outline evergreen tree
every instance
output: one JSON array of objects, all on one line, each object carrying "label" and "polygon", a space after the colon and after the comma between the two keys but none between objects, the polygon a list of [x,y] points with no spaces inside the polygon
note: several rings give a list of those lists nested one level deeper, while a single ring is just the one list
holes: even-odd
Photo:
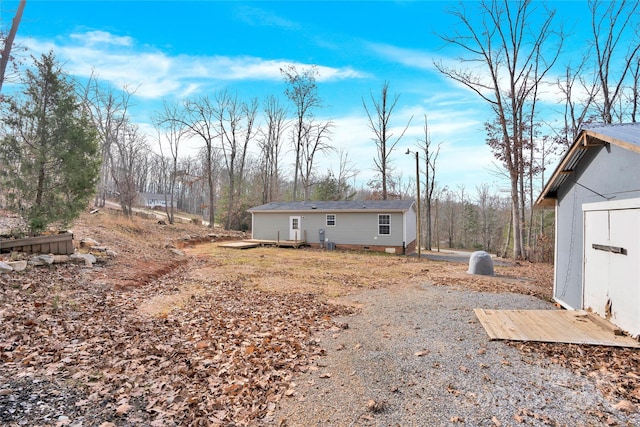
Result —
[{"label": "evergreen tree", "polygon": [[56,222],[66,226],[85,208],[95,189],[100,162],[97,134],[76,96],[73,84],[56,63],[54,55],[51,51],[39,60],[34,58],[34,68],[26,71],[23,81],[24,89],[21,96],[7,99],[2,120],[5,129],[0,144],[0,164],[7,172],[3,187],[7,190],[10,207],[22,213],[32,232],[39,232]]}]

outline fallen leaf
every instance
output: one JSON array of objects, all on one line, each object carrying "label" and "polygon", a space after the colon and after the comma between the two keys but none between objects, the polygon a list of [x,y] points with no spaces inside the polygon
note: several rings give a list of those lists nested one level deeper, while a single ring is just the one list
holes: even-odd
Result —
[{"label": "fallen leaf", "polygon": [[636,411],[636,406],[631,402],[627,400],[623,400],[614,405],[615,408],[619,410],[627,413],[631,413]]},{"label": "fallen leaf", "polygon": [[384,411],[386,407],[386,402],[382,401],[377,401],[373,399],[369,399],[366,406],[368,411],[376,413]]},{"label": "fallen leaf", "polygon": [[121,416],[127,413],[132,407],[130,404],[126,403],[124,403],[117,407],[116,411],[116,415],[119,416]]}]

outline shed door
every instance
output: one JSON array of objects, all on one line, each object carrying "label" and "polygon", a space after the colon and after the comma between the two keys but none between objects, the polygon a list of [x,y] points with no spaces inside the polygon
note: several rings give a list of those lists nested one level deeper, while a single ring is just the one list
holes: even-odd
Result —
[{"label": "shed door", "polygon": [[301,216],[290,216],[289,221],[289,240],[298,241],[302,240],[301,229]]},{"label": "shed door", "polygon": [[583,307],[609,319],[614,324],[634,335],[640,334],[640,209],[624,209],[620,210],[586,211],[584,219],[585,234],[584,239],[584,270]]}]

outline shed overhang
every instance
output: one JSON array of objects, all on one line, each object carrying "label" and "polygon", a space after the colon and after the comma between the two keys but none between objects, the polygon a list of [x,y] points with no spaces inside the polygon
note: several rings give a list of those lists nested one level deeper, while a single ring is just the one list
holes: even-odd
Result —
[{"label": "shed overhang", "polygon": [[[535,207],[553,207],[556,203],[558,190],[568,181],[578,165],[589,149],[599,148],[608,144],[612,144],[635,152],[640,153],[640,145],[638,141],[638,126],[632,126],[628,125],[626,130],[623,126],[609,125],[610,127],[596,126],[592,128],[585,128],[581,130],[571,146],[563,157],[537,199],[535,203]],[[601,130],[608,130],[605,132]],[[608,131],[611,129],[615,131]]]}]

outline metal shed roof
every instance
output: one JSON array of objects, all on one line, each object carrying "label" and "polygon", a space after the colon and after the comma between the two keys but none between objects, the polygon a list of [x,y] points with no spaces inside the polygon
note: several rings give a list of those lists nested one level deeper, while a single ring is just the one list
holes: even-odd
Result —
[{"label": "metal shed roof", "polygon": [[573,143],[562,159],[542,191],[535,204],[542,207],[547,206],[553,206],[557,197],[557,191],[567,180],[576,168],[587,151],[592,148],[600,147],[606,144],[611,144],[640,153],[640,123],[630,123],[628,124],[591,124],[583,125]]},{"label": "metal shed roof", "polygon": [[379,212],[383,211],[388,212],[396,211],[401,212],[408,211],[414,204],[414,200],[367,200],[363,201],[316,201],[294,202],[274,202],[252,208],[247,211],[252,212],[300,212],[323,211],[344,211],[359,212],[367,210]]}]

